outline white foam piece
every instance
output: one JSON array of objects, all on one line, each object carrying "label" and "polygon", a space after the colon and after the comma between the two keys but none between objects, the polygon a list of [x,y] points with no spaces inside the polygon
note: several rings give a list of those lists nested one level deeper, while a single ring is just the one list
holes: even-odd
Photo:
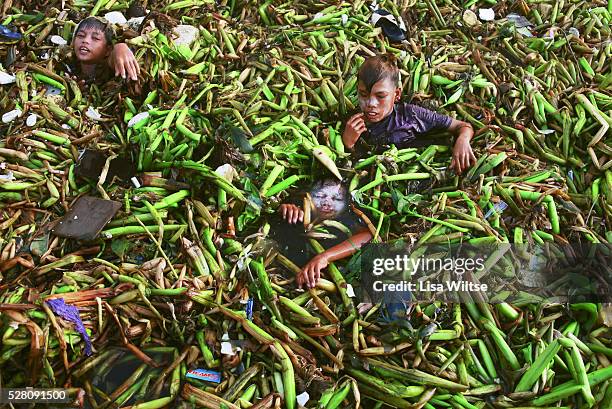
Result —
[{"label": "white foam piece", "polygon": [[225,341],[221,343],[221,354],[233,356],[235,353],[230,342]]},{"label": "white foam piece", "polygon": [[481,8],[483,9],[479,9],[479,16],[480,20],[485,21],[491,21],[495,20],[495,13],[493,9],[489,8]]},{"label": "white foam piece", "polygon": [[33,127],[36,123],[38,118],[36,114],[33,113],[29,115],[26,120],[26,125],[29,127]]},{"label": "white foam piece", "polygon": [[98,121],[103,118],[102,117],[100,113],[95,109],[93,107],[89,106],[85,114],[88,118],[94,120],[94,121]]},{"label": "white foam piece", "polygon": [[177,25],[173,30],[173,32],[177,37],[173,39],[173,43],[177,46],[184,45],[190,47],[199,37],[199,30],[195,27],[191,25]]},{"label": "white foam piece", "polygon": [[0,71],[0,85],[5,85],[10,84],[15,82],[16,80],[15,76],[7,73],[3,71]]},{"label": "white foam piece", "polygon": [[222,177],[227,181],[231,183],[233,179],[237,174],[236,170],[234,169],[232,165],[231,165],[227,163],[218,167],[215,171],[215,173]]},{"label": "white foam piece", "polygon": [[69,44],[68,43],[64,38],[58,35],[52,35],[50,39],[51,43],[61,46]]},{"label": "white foam piece", "polygon": [[13,121],[22,115],[22,111],[19,109],[14,109],[14,110],[7,112],[6,113],[2,115],[2,122],[5,123],[9,123]]},{"label": "white foam piece", "polygon": [[142,112],[138,114],[137,114],[133,117],[132,117],[128,123],[128,127],[130,128],[142,120],[149,117],[149,113],[147,112]]},{"label": "white foam piece", "polygon": [[299,405],[304,406],[309,400],[309,395],[306,391],[296,397],[296,399]]},{"label": "white foam piece", "polygon": [[122,25],[127,23],[128,21],[122,13],[118,11],[114,11],[104,14],[104,18],[113,24],[117,24]]}]

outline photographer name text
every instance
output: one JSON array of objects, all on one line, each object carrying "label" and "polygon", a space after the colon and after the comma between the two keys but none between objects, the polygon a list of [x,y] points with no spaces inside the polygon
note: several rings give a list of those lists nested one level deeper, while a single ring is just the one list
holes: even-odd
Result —
[{"label": "photographer name text", "polygon": [[418,291],[425,292],[456,291],[475,291],[484,292],[488,291],[488,285],[483,283],[476,283],[469,281],[460,280],[454,281],[447,281],[443,283],[424,281],[413,282],[405,281],[387,283],[380,281],[374,281],[372,287],[375,292],[398,292],[409,291],[414,292]]}]

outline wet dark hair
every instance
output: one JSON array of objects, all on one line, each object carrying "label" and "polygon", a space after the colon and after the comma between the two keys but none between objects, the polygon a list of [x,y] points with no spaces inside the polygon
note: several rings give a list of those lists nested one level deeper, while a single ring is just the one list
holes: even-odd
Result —
[{"label": "wet dark hair", "polygon": [[114,31],[112,26],[109,22],[102,18],[94,16],[90,16],[82,20],[78,25],[74,33],[75,37],[81,30],[86,29],[92,29],[101,31],[104,35],[105,40],[108,46],[113,44],[114,35]]},{"label": "wet dark hair", "polygon": [[381,80],[390,79],[395,86],[399,86],[399,70],[396,57],[389,53],[381,54],[368,58],[361,66],[358,73],[358,80],[362,82],[366,87],[367,91],[370,92],[374,84]]}]

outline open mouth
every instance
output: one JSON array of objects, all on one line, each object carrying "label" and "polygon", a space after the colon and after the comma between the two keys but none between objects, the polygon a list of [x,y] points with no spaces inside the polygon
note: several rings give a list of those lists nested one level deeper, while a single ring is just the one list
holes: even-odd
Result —
[{"label": "open mouth", "polygon": [[82,54],[86,54],[90,52],[90,50],[88,48],[84,47],[80,47],[79,49],[79,53]]},{"label": "open mouth", "polygon": [[373,119],[377,117],[377,113],[375,112],[366,112],[366,118],[371,119]]}]

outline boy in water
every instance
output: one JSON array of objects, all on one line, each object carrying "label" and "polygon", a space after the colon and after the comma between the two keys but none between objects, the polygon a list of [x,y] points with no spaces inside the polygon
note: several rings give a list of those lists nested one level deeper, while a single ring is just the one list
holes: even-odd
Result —
[{"label": "boy in water", "polygon": [[[379,149],[384,146],[394,144],[398,149],[422,145],[424,141],[417,136],[435,129],[448,129],[456,138],[450,167],[460,174],[477,162],[469,142],[474,134],[472,125],[412,104],[400,102],[401,92],[397,60],[391,53],[368,58],[361,67],[358,74],[359,105],[362,112],[354,115],[348,120],[342,138],[346,147],[352,149],[358,142]],[[361,137],[365,132],[365,138]]]},{"label": "boy in water", "polygon": [[86,18],[80,22],[75,31],[73,43],[74,56],[77,62],[76,72],[79,77],[86,81],[107,81],[111,76],[110,69],[114,70],[115,76],[127,77],[136,82],[141,69],[130,48],[124,43],[113,45],[114,29],[105,19],[91,16]]},{"label": "boy in water", "polygon": [[[310,257],[296,278],[299,289],[305,284],[309,288],[313,288],[321,275],[321,270],[325,269],[330,263],[350,256],[372,239],[372,235],[365,225],[364,221],[353,212],[348,205],[347,189],[338,180],[320,180],[312,186],[310,193],[314,210],[312,214],[311,224],[313,228],[307,231],[298,225],[304,222],[304,209],[295,204],[282,204],[279,209],[279,215],[283,218],[283,223],[293,225],[278,230],[273,235],[276,241],[286,243],[281,248],[281,252],[290,252],[295,253],[297,248],[307,247],[307,238],[316,238],[326,250],[310,258],[311,254],[306,249],[301,251],[302,254],[294,254],[293,261],[301,264]],[[327,232],[317,232],[318,228],[324,228]],[[335,223],[324,223],[332,219]]]}]

